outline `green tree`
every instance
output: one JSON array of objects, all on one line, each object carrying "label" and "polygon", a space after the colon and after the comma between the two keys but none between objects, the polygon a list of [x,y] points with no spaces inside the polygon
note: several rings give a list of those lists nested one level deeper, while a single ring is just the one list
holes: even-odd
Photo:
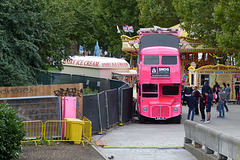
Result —
[{"label": "green tree", "polygon": [[123,53],[122,52],[121,45],[122,44],[120,36],[124,34],[130,35],[129,33],[117,33],[117,26],[119,26],[120,30],[123,31],[122,27],[125,25],[132,26],[134,27],[135,32],[131,34],[132,37],[133,36],[138,34],[136,32],[139,28],[139,20],[138,22],[139,11],[137,7],[137,1],[135,0],[125,0],[121,1],[115,0],[105,0],[107,1],[94,0],[93,3],[94,6],[93,9],[95,11],[94,20],[94,37],[99,43],[99,44],[103,49],[103,51],[106,50],[116,56],[118,56]]},{"label": "green tree", "polygon": [[35,76],[41,71],[47,70],[50,64],[47,60],[48,57],[52,57],[55,61],[55,68],[62,70],[62,60],[68,58],[70,54],[76,53],[77,51],[71,49],[71,45],[75,44],[90,43],[94,43],[92,18],[91,1],[83,0],[55,0],[51,1],[47,0],[37,0],[33,1],[29,0],[18,0],[14,1],[6,0],[2,0],[0,3],[0,65],[1,72],[0,79],[0,86],[34,85],[36,82]]},{"label": "green tree", "polygon": [[218,4],[214,9],[214,20],[216,23],[221,25],[221,32],[217,32],[217,41],[222,50],[228,52],[233,52],[240,53],[240,5],[240,1],[234,0],[221,0]]},{"label": "green tree", "polygon": [[139,18],[140,24],[144,25],[146,27],[153,27],[153,25],[156,25],[162,27],[170,27],[179,23],[179,18],[172,3],[172,0],[150,0],[152,1],[144,0],[137,0],[139,9],[140,10],[140,14]]},{"label": "green tree", "polygon": [[240,43],[239,44],[240,35],[239,37],[240,16],[239,12],[240,8],[240,2],[235,0],[177,0],[173,0],[174,5],[178,15],[179,15],[182,26],[188,33],[190,37],[199,39],[207,46],[219,48],[219,51],[224,52],[235,52],[239,53],[239,49]]},{"label": "green tree", "polygon": [[[50,32],[54,35],[51,38],[51,42],[46,47],[48,52],[52,52],[51,48],[56,48],[61,46],[66,52],[71,52],[71,54],[75,54],[78,52],[74,50],[69,51],[70,47],[68,46],[75,44],[82,44],[80,45],[89,44],[94,44],[93,33],[93,25],[92,20],[93,14],[91,6],[91,1],[85,0],[55,0],[49,1],[46,5],[45,12],[44,17],[45,15],[45,20],[51,24]],[[61,63],[61,55],[57,61],[57,62]],[[52,56],[56,59],[58,53]],[[65,55],[68,56],[69,54]]]},{"label": "green tree", "polygon": [[[2,74],[0,76],[0,85],[14,85],[31,84],[35,82],[34,76],[43,66],[44,68],[44,63],[39,53],[41,52],[38,46],[40,42],[40,37],[45,35],[41,31],[40,33],[41,28],[45,27],[45,23],[39,24],[39,10],[42,6],[42,4],[37,2],[32,4],[27,1],[16,0],[18,1],[1,0],[0,5],[0,65]],[[6,79],[12,79],[12,83],[7,83]],[[14,72],[2,72],[5,71],[10,71],[14,69]],[[15,83],[13,82],[15,78]],[[11,78],[16,77],[13,79]]]}]

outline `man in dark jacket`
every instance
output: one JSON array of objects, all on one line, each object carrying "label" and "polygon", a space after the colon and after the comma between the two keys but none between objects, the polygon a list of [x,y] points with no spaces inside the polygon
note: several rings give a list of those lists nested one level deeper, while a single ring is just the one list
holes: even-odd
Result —
[{"label": "man in dark jacket", "polygon": [[197,107],[198,103],[196,99],[193,95],[193,94],[192,92],[191,96],[187,97],[186,101],[187,100],[188,107],[189,107],[187,120],[188,119],[189,121],[190,117],[191,112],[192,114],[191,120],[193,121],[196,107]]},{"label": "man in dark jacket", "polygon": [[210,95],[212,92],[212,90],[206,81],[205,80],[204,85],[202,88],[202,93],[204,96],[207,91]]}]

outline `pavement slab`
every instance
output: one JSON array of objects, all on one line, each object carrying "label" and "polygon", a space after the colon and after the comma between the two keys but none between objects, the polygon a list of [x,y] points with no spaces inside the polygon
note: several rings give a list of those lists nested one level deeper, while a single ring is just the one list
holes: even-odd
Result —
[{"label": "pavement slab", "polygon": [[[107,131],[102,134],[104,135],[97,135],[93,136],[93,140],[102,140],[107,145],[103,147],[96,147],[102,155],[104,155],[106,159],[123,160],[121,159],[128,160],[167,160],[177,160],[181,159],[188,160],[196,160],[196,158],[190,153],[181,147],[183,146],[185,133],[183,124],[186,119],[188,110],[188,106],[183,106],[182,120],[181,124],[162,124],[156,123],[141,124],[136,121],[131,122],[127,123],[122,126],[115,126]],[[229,112],[225,112],[225,118],[217,118],[218,114],[216,110],[216,106],[212,106],[212,114],[211,123],[207,124],[202,123],[209,127],[217,130],[221,132],[235,137],[240,138],[240,129],[239,125],[240,119],[240,105],[229,104]],[[194,121],[200,123],[201,117],[200,115],[195,115]]]}]

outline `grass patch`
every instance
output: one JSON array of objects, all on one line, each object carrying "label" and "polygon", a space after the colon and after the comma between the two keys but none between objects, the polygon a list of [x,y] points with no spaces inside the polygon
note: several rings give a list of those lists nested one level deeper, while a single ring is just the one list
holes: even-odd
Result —
[{"label": "grass patch", "polygon": [[49,67],[48,70],[49,71],[61,71],[56,68],[54,67]]},{"label": "grass patch", "polygon": [[[37,144],[38,145],[49,145],[48,141],[44,140],[40,140],[42,141],[38,141],[36,142]],[[30,142],[25,142],[21,144],[24,146],[28,146],[35,145],[35,143],[34,141],[28,141]],[[57,142],[53,141],[50,141],[50,146],[54,146],[58,143]]]}]

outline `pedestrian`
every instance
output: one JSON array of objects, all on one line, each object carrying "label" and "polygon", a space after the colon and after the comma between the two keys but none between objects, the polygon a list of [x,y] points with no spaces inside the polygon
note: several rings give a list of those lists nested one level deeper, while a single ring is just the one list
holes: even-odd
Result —
[{"label": "pedestrian", "polygon": [[210,123],[211,115],[211,107],[212,103],[211,96],[209,92],[205,92],[205,96],[206,98],[205,102],[207,115],[207,120],[203,123]]},{"label": "pedestrian", "polygon": [[190,97],[193,91],[192,86],[191,88],[189,83],[187,84],[189,85],[184,88],[184,92],[186,97]]},{"label": "pedestrian", "polygon": [[218,95],[219,91],[219,87],[215,87],[214,90],[214,96],[213,96],[215,101],[216,107],[217,112],[218,110],[218,106],[219,96]]},{"label": "pedestrian", "polygon": [[223,83],[223,87],[222,88],[224,92],[226,88],[226,83]]},{"label": "pedestrian", "polygon": [[240,82],[235,82],[235,95],[236,99],[235,97],[236,101],[239,95],[239,88]]},{"label": "pedestrian", "polygon": [[186,97],[188,108],[189,106],[188,115],[187,119],[189,120],[190,119],[190,115],[192,114],[191,119],[193,122],[194,118],[195,111],[197,104],[198,104],[196,99],[193,95],[193,92],[190,97],[189,95],[187,98]]},{"label": "pedestrian", "polygon": [[201,122],[205,122],[205,99],[203,98],[203,94],[201,94],[200,99],[200,109],[202,120],[199,121]]},{"label": "pedestrian", "polygon": [[[225,91],[227,87],[226,88],[226,83],[223,83],[223,87],[222,88],[223,92],[227,93],[225,92],[227,91]],[[226,102],[225,100],[224,106],[226,110],[227,113],[229,110],[227,106]]]},{"label": "pedestrian", "polygon": [[181,85],[181,97],[182,103],[181,101],[182,105],[185,105],[185,100],[184,89],[184,85]]},{"label": "pedestrian", "polygon": [[[224,110],[224,105],[226,97],[226,94],[220,86],[219,99],[218,109],[219,111],[219,116],[217,117],[221,117],[224,118],[225,117]],[[223,117],[222,115],[223,113]]]},{"label": "pedestrian", "polygon": [[226,103],[228,106],[229,102],[229,99],[231,91],[230,85],[228,84],[227,83],[227,88],[225,89],[226,97]]},{"label": "pedestrian", "polygon": [[[196,97],[196,99],[199,104],[200,97],[200,93],[197,89],[199,88],[196,86],[194,88],[194,93],[193,91],[194,95],[195,99]],[[198,103],[197,105],[195,111],[195,115],[199,115]]]},{"label": "pedestrian", "polygon": [[215,93],[218,89],[220,86],[217,81],[215,81],[215,85],[213,87],[213,93]]},{"label": "pedestrian", "polygon": [[205,98],[205,93],[208,92],[209,94],[212,93],[212,90],[208,84],[207,81],[205,81],[203,87],[202,88],[202,92],[201,92]]}]

